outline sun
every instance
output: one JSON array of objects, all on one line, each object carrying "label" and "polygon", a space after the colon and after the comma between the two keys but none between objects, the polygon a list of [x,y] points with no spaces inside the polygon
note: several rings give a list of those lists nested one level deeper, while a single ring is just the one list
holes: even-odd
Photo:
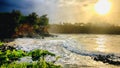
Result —
[{"label": "sun", "polygon": [[100,0],[95,4],[94,8],[96,12],[97,13],[101,15],[107,14],[110,10],[111,8],[111,3],[107,0]]}]

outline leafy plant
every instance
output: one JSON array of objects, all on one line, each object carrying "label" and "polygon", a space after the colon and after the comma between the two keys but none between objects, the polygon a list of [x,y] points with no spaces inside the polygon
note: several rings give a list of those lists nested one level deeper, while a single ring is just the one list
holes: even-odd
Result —
[{"label": "leafy plant", "polygon": [[[54,62],[48,62],[45,60],[45,56],[50,55],[50,56],[54,56],[56,55],[46,50],[39,50],[39,49],[31,51],[32,52],[26,52],[21,50],[17,50],[13,47],[12,49],[12,47],[3,45],[3,46],[0,47],[0,67],[3,68],[61,68],[61,66],[59,65],[55,65]],[[33,61],[37,61],[36,62],[28,63],[16,63],[15,61],[19,60],[21,57],[25,57],[26,56],[31,56]],[[59,57],[58,58],[57,56],[55,61],[57,61]]]},{"label": "leafy plant", "polygon": [[37,50],[32,51],[28,54],[32,56],[32,60],[34,61],[38,60],[37,64],[38,66],[38,68],[61,68],[61,66],[59,65],[55,65],[54,62],[55,62],[61,57],[56,57],[56,60],[53,62],[46,62],[45,57],[45,56],[50,55],[50,56],[54,56],[56,55],[46,50],[41,50],[37,49]]},{"label": "leafy plant", "polygon": [[5,43],[2,42],[0,42],[0,46],[1,46]]},{"label": "leafy plant", "polygon": [[44,65],[40,66],[41,62],[39,65],[37,62],[31,63],[18,63],[14,62],[10,64],[4,64],[0,67],[3,68],[61,68],[61,66],[60,65],[56,65],[52,63],[47,63],[47,66],[45,67],[42,66]]},{"label": "leafy plant", "polygon": [[10,51],[12,50],[7,50],[4,52],[3,53],[0,49],[0,62],[1,60],[0,65],[4,64],[8,63],[6,64],[11,63],[17,60],[22,57],[26,56],[27,54],[27,53],[21,50],[14,50]]},{"label": "leafy plant", "polygon": [[32,60],[34,61],[38,60],[42,57],[45,57],[47,55],[55,56],[56,55],[46,50],[38,50],[40,49],[32,51],[28,54],[32,56]]}]

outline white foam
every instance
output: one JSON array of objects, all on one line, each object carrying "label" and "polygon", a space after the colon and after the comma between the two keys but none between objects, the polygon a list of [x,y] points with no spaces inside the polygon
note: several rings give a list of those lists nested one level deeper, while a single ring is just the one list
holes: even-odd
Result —
[{"label": "white foam", "polygon": [[[25,38],[21,38],[15,39],[14,44],[15,42],[15,47],[19,49],[25,50],[26,51],[30,51],[34,49],[42,49],[47,50],[51,52],[56,54],[57,56],[61,56],[61,57],[57,62],[57,63],[66,64],[76,64],[81,65],[94,66],[98,66],[98,64],[100,64],[104,65],[104,64],[94,61],[88,56],[85,57],[85,56],[78,55],[81,54],[89,54],[89,52],[85,52],[85,50],[83,50],[82,45],[75,40],[69,37],[59,36],[61,37],[53,38],[37,39]],[[45,59],[52,59],[48,61],[50,61],[55,59],[53,57],[49,57],[49,56]],[[77,52],[78,54],[76,54]]]}]

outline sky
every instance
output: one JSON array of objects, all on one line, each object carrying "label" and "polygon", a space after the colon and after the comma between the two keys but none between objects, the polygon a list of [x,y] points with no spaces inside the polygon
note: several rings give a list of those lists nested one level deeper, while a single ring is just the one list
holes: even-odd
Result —
[{"label": "sky", "polygon": [[113,24],[119,24],[120,26],[120,6],[119,8],[120,4],[119,5],[120,1],[120,0],[109,0],[111,3],[112,4],[111,9],[109,13],[105,15],[100,15],[96,13],[94,9],[94,5],[96,4],[98,0],[0,0],[0,12],[4,12],[11,11],[14,9],[19,10],[24,14],[28,14],[34,12],[35,12],[39,15],[48,14],[49,19],[50,23],[63,23],[61,22],[80,23],[78,22],[82,23],[95,22],[99,23],[100,22],[105,22]]}]

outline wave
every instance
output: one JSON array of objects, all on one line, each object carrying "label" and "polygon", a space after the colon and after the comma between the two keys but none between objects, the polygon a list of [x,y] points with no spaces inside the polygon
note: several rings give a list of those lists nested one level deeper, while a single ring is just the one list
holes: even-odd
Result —
[{"label": "wave", "polygon": [[[104,63],[114,64],[113,65],[120,65],[120,55],[119,54],[114,54],[115,53],[91,52],[92,51],[80,50],[80,49],[73,47],[74,45],[77,46],[77,44],[75,45],[75,42],[74,45],[71,44],[76,41],[67,40],[64,42],[63,47],[72,52],[72,53],[75,53],[80,55],[83,55],[83,56],[90,56],[91,58],[94,59],[95,61],[100,61]],[[69,42],[69,44],[67,42]],[[79,45],[81,45],[79,44]],[[72,46],[71,45],[72,45]]]},{"label": "wave", "polygon": [[72,53],[83,56],[88,56],[92,58],[92,59],[96,61],[100,61],[104,63],[107,63],[115,65],[120,65],[120,55],[118,54],[111,53],[110,55],[110,53],[106,53],[100,52],[90,51],[84,50],[83,45],[79,43],[77,43],[79,42],[71,38],[63,39],[56,39],[58,40],[54,39],[50,40],[44,39],[46,40],[36,39],[25,38],[23,39],[24,38],[21,39],[19,38],[15,40],[16,44],[16,46],[14,46],[18,49],[21,49],[27,51],[33,50],[36,49],[43,49],[47,50],[56,54],[64,57],[64,58],[68,57],[68,54]]}]

